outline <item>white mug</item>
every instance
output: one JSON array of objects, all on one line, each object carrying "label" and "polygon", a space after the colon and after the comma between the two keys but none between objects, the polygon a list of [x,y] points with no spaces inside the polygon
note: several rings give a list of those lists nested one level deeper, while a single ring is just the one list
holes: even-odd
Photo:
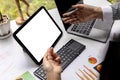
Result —
[{"label": "white mug", "polygon": [[8,19],[6,19],[8,20],[3,23],[0,23],[0,37],[3,37],[9,34],[10,32],[10,21],[8,16],[6,15],[2,15],[4,16],[2,17],[7,16]]}]

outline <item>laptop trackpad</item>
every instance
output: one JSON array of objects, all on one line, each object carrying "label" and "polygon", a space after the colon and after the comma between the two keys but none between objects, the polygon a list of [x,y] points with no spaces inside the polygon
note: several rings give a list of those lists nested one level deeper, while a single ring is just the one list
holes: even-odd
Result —
[{"label": "laptop trackpad", "polygon": [[94,28],[93,28],[89,36],[94,39],[102,41],[106,41],[109,33],[105,31]]},{"label": "laptop trackpad", "polygon": [[100,19],[96,19],[96,21],[94,25],[94,28],[100,29],[106,31],[110,31],[111,28],[113,23],[112,21],[103,21]]}]

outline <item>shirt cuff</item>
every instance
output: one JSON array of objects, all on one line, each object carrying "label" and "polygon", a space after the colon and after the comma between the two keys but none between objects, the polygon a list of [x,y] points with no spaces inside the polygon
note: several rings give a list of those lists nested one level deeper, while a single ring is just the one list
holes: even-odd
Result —
[{"label": "shirt cuff", "polygon": [[103,6],[105,7],[101,7],[103,12],[103,21],[112,21],[113,20],[113,16],[112,9],[110,6]]}]

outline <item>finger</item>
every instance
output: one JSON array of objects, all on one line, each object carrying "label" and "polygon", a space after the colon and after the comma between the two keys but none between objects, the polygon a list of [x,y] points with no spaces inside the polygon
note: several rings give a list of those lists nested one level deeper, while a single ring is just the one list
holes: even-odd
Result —
[{"label": "finger", "polygon": [[57,56],[58,55],[54,52],[53,48],[50,48],[48,52],[49,59],[50,59],[54,60]]},{"label": "finger", "polygon": [[48,65],[48,60],[47,55],[48,57],[48,53],[49,47],[45,54],[43,58],[43,65],[44,67],[47,63]]},{"label": "finger", "polygon": [[53,56],[55,60],[58,56],[58,54],[57,53],[53,53]]},{"label": "finger", "polygon": [[47,50],[48,53],[53,53],[53,48],[52,47],[48,48],[48,52]]},{"label": "finger", "polygon": [[57,61],[58,64],[61,64],[61,58],[59,56],[54,60]]},{"label": "finger", "polygon": [[84,4],[77,4],[75,5],[71,6],[74,8],[84,9],[82,8],[84,8]]},{"label": "finger", "polygon": [[72,22],[71,23],[71,24],[75,24],[75,25],[80,23],[80,21],[74,21]]},{"label": "finger", "polygon": [[59,56],[55,53],[52,54],[54,55],[48,55],[47,58],[49,60],[54,60]]},{"label": "finger", "polygon": [[47,60],[48,52],[50,48],[48,48],[43,58],[43,61],[46,61]]},{"label": "finger", "polygon": [[48,48],[47,53],[48,56],[52,56],[53,52],[53,48]]},{"label": "finger", "polygon": [[[46,61],[51,58],[51,57],[53,50],[52,48],[48,48],[47,51],[44,56],[43,61]],[[49,56],[49,57],[48,58],[48,56]]]},{"label": "finger", "polygon": [[77,18],[73,18],[73,19],[66,20],[65,23],[70,23],[77,20]]},{"label": "finger", "polygon": [[44,56],[44,57],[47,56],[50,48],[48,48]]},{"label": "finger", "polygon": [[66,17],[61,19],[64,21],[66,21],[70,19],[70,17]]},{"label": "finger", "polygon": [[68,17],[70,14],[70,12],[67,12],[63,14],[63,17]]},{"label": "finger", "polygon": [[53,57],[49,55],[47,57],[48,60],[53,60]]},{"label": "finger", "polygon": [[67,12],[63,14],[63,17],[68,17],[72,15],[75,15],[77,11],[77,9],[75,9],[75,10]]},{"label": "finger", "polygon": [[65,21],[73,18],[75,18],[77,17],[76,13],[77,15],[77,12],[67,17],[64,17],[61,19]]}]

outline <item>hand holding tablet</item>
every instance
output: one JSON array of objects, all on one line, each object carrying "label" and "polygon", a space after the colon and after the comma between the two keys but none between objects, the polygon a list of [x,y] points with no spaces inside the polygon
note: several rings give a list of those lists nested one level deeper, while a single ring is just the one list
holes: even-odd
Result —
[{"label": "hand holding tablet", "polygon": [[46,51],[49,47],[54,47],[55,45],[62,35],[62,32],[56,23],[45,8],[45,6],[44,8],[43,6],[39,8],[26,22],[13,33],[13,36],[15,39],[21,46],[30,56],[30,57],[36,62],[34,63],[41,64],[41,61]]}]

